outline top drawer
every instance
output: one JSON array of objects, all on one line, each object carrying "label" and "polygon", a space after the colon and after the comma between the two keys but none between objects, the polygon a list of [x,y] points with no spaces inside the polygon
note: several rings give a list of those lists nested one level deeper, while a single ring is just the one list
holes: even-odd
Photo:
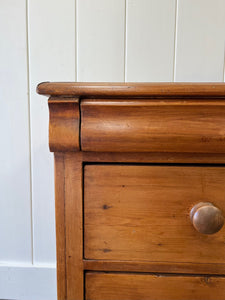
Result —
[{"label": "top drawer", "polygon": [[164,99],[119,99],[115,100],[111,99],[83,99],[81,103],[81,150],[86,151],[125,152],[180,152],[209,153],[225,153],[225,102],[221,99],[188,99],[184,100]]}]

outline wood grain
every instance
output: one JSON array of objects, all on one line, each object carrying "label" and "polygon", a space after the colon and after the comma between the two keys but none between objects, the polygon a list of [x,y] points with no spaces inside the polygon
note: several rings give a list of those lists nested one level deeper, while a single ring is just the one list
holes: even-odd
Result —
[{"label": "wood grain", "polygon": [[65,220],[65,171],[64,164],[65,166],[64,157],[64,153],[54,153],[55,171],[55,204],[56,226],[56,240],[57,248],[56,246],[57,258],[57,297],[62,300],[67,299],[66,276],[66,243]]},{"label": "wood grain", "polygon": [[86,274],[86,300],[116,300],[120,299],[127,300],[182,300],[224,300],[225,290],[225,277],[196,276],[169,276],[161,275],[159,276],[147,274],[116,274],[110,273],[106,274],[102,273],[93,273],[91,272]]},{"label": "wood grain", "polygon": [[190,218],[195,229],[199,232],[203,234],[214,234],[218,232],[223,227],[224,223],[224,217],[222,211],[212,204],[213,203],[207,202],[200,202],[194,206],[191,210],[190,214]]},{"label": "wood grain", "polygon": [[156,153],[152,152],[141,152],[143,153],[128,152],[82,152],[82,157],[84,162],[104,162],[123,163],[121,162],[129,163],[127,162],[134,163],[159,163],[172,164],[176,163],[183,164],[216,164],[214,165],[221,164],[225,164],[225,154],[218,153],[214,154],[202,153],[174,153],[160,152]]},{"label": "wood grain", "polygon": [[67,296],[66,300],[83,300],[84,294],[83,296],[84,291],[83,282],[84,282],[83,273],[83,218],[82,191],[82,186],[83,182],[82,175],[82,162],[79,153],[65,153],[65,196],[66,200],[65,207],[65,215],[66,237],[66,265],[67,287]]},{"label": "wood grain", "polygon": [[199,202],[203,201],[212,203],[225,212],[225,188],[224,183],[225,167],[189,166],[171,166],[93,165],[86,165],[84,171],[84,222],[85,244],[85,259],[91,259],[122,260],[135,261],[193,263],[225,263],[224,254],[225,249],[224,236],[224,228],[216,234],[209,236],[198,233],[192,225],[189,214],[192,207]]},{"label": "wood grain", "polygon": [[173,96],[184,96],[191,97],[195,96],[214,97],[225,97],[225,83],[163,83],[165,82],[157,83],[103,83],[67,82],[42,82],[37,87],[37,93],[45,95],[60,96],[103,97],[145,97],[160,96],[164,97]]},{"label": "wood grain", "polygon": [[79,99],[75,98],[62,98],[50,97],[48,102],[49,106],[49,143],[50,151],[54,152],[67,151],[75,151],[80,149],[79,141],[80,114],[79,109]]},{"label": "wood grain", "polygon": [[225,275],[225,263],[210,263],[210,262],[202,264],[203,263],[188,263],[166,262],[159,262],[141,261],[135,260],[137,261],[119,260],[102,260],[104,259],[96,260],[90,260],[84,259],[83,262],[84,266],[84,270],[95,271],[108,271],[123,272],[123,271],[130,272],[140,272],[163,273],[169,273],[174,274],[172,273],[178,274],[176,273],[185,274],[206,274]]},{"label": "wood grain", "polygon": [[81,104],[81,147],[82,151],[109,152],[176,152],[182,153],[184,152],[205,153],[225,153],[225,121],[224,117],[225,113],[225,101],[202,100],[190,100],[186,101],[180,100],[123,100],[97,100],[83,100]]},{"label": "wood grain", "polygon": [[[218,299],[222,299],[225,270],[224,247],[224,227],[217,233],[211,236],[201,234],[194,229],[189,214],[192,207],[199,202],[210,202],[224,213],[225,209],[225,190],[224,185],[225,165],[225,100],[225,84],[163,84],[53,83],[44,83],[38,86],[38,93],[54,95],[49,99],[50,121],[49,129],[50,137],[50,149],[55,152],[56,216],[58,300],[92,300],[181,299],[213,299],[217,290]],[[94,273],[89,271],[119,272],[114,274],[106,273]],[[86,272],[86,291],[84,285]],[[180,285],[182,289],[176,289]]]}]

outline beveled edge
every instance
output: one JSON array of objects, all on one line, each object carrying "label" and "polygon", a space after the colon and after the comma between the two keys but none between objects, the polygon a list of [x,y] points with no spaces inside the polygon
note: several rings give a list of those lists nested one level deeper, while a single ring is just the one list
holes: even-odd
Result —
[{"label": "beveled edge", "polygon": [[88,97],[133,97],[131,98],[140,97],[150,97],[154,96],[161,97],[175,97],[179,96],[198,97],[225,97],[225,83],[177,83],[172,82],[148,83],[111,83],[103,82],[99,83],[81,82],[45,82],[38,84],[36,93],[49,96],[65,96]]}]

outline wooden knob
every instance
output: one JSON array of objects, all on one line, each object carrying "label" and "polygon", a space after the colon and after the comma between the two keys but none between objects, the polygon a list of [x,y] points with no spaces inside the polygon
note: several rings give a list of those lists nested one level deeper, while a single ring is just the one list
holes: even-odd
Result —
[{"label": "wooden knob", "polygon": [[203,234],[213,234],[219,231],[223,226],[224,222],[224,218],[221,210],[213,205],[212,203],[204,202],[200,202],[193,207],[190,212],[190,217],[193,225],[195,229],[199,232]]}]

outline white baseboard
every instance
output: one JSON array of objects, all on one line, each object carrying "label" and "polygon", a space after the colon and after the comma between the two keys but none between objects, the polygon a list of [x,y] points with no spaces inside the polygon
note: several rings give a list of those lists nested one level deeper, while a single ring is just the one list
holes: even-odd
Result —
[{"label": "white baseboard", "polygon": [[56,283],[56,268],[53,266],[37,265],[0,265],[0,300],[4,299],[23,300],[57,300]]}]

